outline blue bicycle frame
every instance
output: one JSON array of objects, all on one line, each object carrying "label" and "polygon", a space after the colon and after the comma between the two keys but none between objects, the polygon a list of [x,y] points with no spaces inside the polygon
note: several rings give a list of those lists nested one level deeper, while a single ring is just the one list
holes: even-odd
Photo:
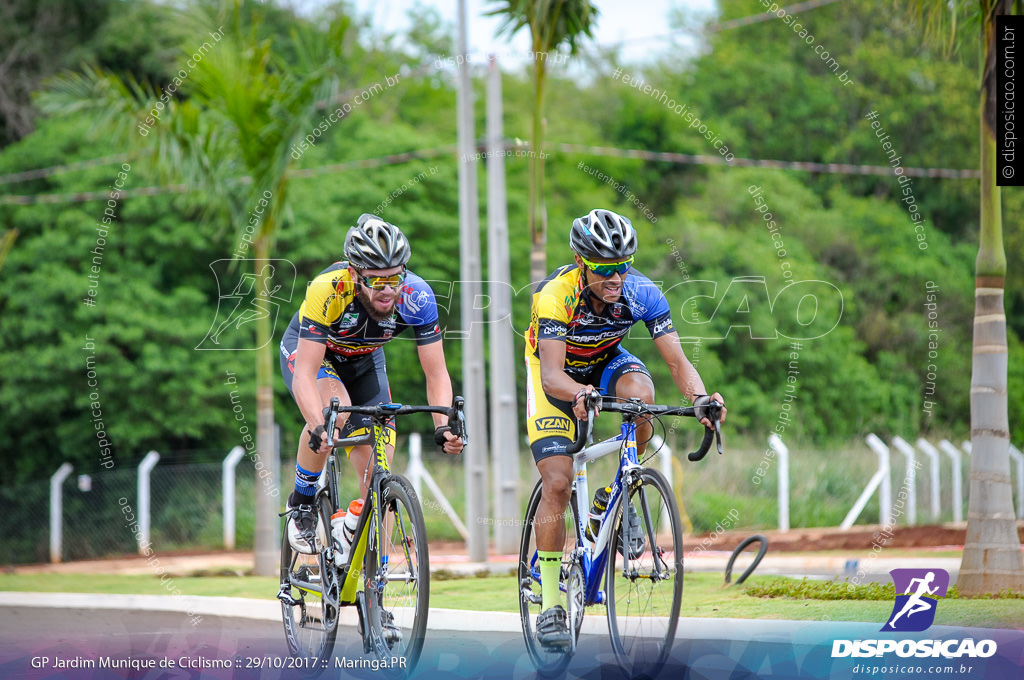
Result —
[{"label": "blue bicycle frame", "polygon": [[[636,444],[636,425],[630,421],[621,423],[619,435],[585,448],[573,457],[574,480],[570,503],[575,503],[578,520],[576,528],[576,547],[572,554],[572,558],[577,558],[583,569],[585,585],[585,606],[605,603],[605,594],[600,588],[608,556],[608,549],[611,541],[612,523],[606,520],[613,516],[621,501],[623,489],[622,481],[630,476],[630,471],[643,468],[639,463]],[[586,467],[588,463],[617,451],[621,452],[619,464],[611,486],[612,491],[601,521],[600,529],[595,542],[588,539],[585,533],[589,517],[590,498]],[[535,582],[541,582],[536,550],[531,559],[531,573]],[[566,587],[560,583],[560,589],[564,592]]]}]

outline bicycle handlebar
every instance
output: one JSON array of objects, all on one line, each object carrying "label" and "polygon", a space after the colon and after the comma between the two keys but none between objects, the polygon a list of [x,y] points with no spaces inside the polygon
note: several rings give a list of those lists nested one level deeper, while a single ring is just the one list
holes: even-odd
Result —
[{"label": "bicycle handlebar", "polygon": [[448,424],[453,435],[461,438],[463,445],[467,444],[464,407],[464,397],[456,396],[451,407],[425,405],[406,405],[395,403],[380,404],[368,406],[341,406],[339,397],[332,397],[330,406],[323,409],[325,429],[328,434],[328,446],[334,448],[373,443],[373,435],[372,431],[365,435],[354,437],[345,437],[334,440],[334,433],[338,414],[345,413],[368,415],[381,422],[394,416],[406,415],[414,413],[436,413],[447,415],[449,419]]},{"label": "bicycle handlebar", "polygon": [[[685,407],[646,404],[638,399],[631,399],[627,401],[604,403],[603,396],[597,392],[589,392],[585,398],[585,404],[588,414],[588,418],[583,426],[577,428],[576,438],[565,453],[572,455],[577,454],[591,437],[594,417],[598,410],[623,413],[629,420],[643,415],[696,416],[696,410],[693,406]],[[688,454],[688,459],[694,462],[702,460],[710,450],[712,439],[716,439],[718,453],[722,455],[722,445],[720,423],[723,404],[714,400],[703,407],[707,412],[707,416],[714,427],[706,427],[704,437],[699,449]]]}]

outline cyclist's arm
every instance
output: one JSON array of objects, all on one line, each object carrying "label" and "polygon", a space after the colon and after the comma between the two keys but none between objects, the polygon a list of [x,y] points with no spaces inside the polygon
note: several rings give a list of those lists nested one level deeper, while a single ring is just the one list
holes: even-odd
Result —
[{"label": "cyclist's arm", "polygon": [[[428,344],[417,346],[418,356],[426,378],[426,389],[428,403],[433,406],[451,406],[453,401],[453,393],[450,376],[447,369],[442,343],[438,341]],[[459,453],[463,447],[461,439],[447,432],[446,436],[448,440],[443,447],[446,453],[455,454]],[[449,420],[442,414],[432,413],[435,428],[447,425]]]},{"label": "cyclist's arm", "polygon": [[[564,370],[566,354],[566,344],[564,340],[548,339],[541,339],[538,343],[542,389],[544,393],[550,397],[572,403],[578,393],[582,389],[588,392],[593,390],[592,386],[583,385],[577,382],[567,375]],[[577,417],[583,419],[588,417],[582,399],[574,405],[573,410]]]},{"label": "cyclist's arm", "polygon": [[[668,366],[677,387],[683,395],[693,402],[697,396],[707,394],[704,384],[698,372],[683,352],[678,334],[674,331],[654,338],[655,346]],[[718,392],[709,396],[724,405],[724,400]],[[725,422],[726,414],[726,409],[722,408],[721,422]],[[700,421],[708,427],[712,424],[705,418]]]},{"label": "cyclist's arm", "polygon": [[299,338],[297,346],[293,384],[293,391],[296,402],[310,431],[323,424],[322,405],[316,381],[316,376],[323,362],[326,350],[326,345],[315,341]]}]

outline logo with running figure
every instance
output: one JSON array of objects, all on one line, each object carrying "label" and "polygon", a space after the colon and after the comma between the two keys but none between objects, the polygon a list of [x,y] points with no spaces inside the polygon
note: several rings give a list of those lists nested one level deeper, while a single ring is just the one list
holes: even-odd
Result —
[{"label": "logo with running figure", "polygon": [[949,583],[949,573],[941,569],[892,569],[890,573],[897,593],[891,615],[881,631],[917,632],[925,630],[931,626],[934,620],[937,607],[937,598],[945,597]]}]

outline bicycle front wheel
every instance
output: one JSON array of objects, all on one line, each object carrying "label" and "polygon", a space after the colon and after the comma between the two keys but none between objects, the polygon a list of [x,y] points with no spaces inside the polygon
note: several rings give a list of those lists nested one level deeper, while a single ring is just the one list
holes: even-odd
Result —
[{"label": "bicycle front wheel", "polygon": [[671,489],[663,476],[657,471],[645,468],[639,471],[615,511],[609,550],[609,563],[606,573],[607,611],[612,647],[621,666],[630,678],[653,678],[663,666],[670,652],[678,622],[683,582],[683,550],[678,509]]},{"label": "bicycle front wheel", "polygon": [[429,597],[429,564],[427,540],[421,507],[415,492],[407,480],[395,473],[381,487],[380,540],[367,552],[365,581],[369,613],[371,653],[387,663],[389,669],[407,673],[414,668],[422,650],[427,622]]},{"label": "bicycle front wheel", "polygon": [[[518,571],[518,580],[521,622],[526,647],[539,675],[548,676],[559,674],[565,669],[572,657],[574,646],[565,649],[547,648],[538,641],[534,625],[537,617],[542,611],[541,578],[537,552],[535,530],[538,525],[537,514],[542,492],[542,483],[538,481],[528,504],[522,532]],[[570,574],[572,566],[569,556],[576,547],[576,527],[578,522],[574,497],[562,517],[554,520],[564,528],[563,561],[561,571],[560,590],[563,594],[570,590],[579,600],[560,602],[570,614],[570,633],[578,638],[583,612],[583,593],[582,574]],[[569,587],[570,582],[577,587]]]},{"label": "bicycle front wheel", "polygon": [[[327,665],[337,637],[339,584],[336,568],[326,560],[324,550],[312,555],[295,552],[288,541],[287,520],[282,535],[280,574],[281,584],[282,615],[287,643],[292,656],[308,661],[302,666],[307,674],[319,674]],[[321,495],[317,505],[319,527],[330,527],[331,505],[326,495]]]}]

